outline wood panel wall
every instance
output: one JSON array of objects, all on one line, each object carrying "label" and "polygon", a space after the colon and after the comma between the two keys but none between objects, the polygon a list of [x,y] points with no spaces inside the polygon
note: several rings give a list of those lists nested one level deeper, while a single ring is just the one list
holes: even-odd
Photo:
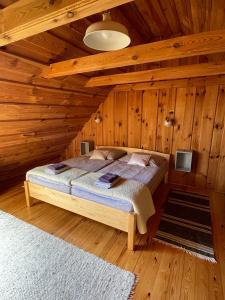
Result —
[{"label": "wood panel wall", "polygon": [[85,79],[81,76],[55,80],[47,80],[39,77],[43,65],[34,61],[31,61],[15,55],[0,51],[0,189],[8,183],[12,183],[17,177],[20,181],[28,169],[34,166],[57,160],[77,133],[96,110],[101,102],[105,99],[106,95],[104,90],[85,90],[84,85]]},{"label": "wood panel wall", "polygon": [[[225,178],[224,174],[225,166],[225,84],[218,83],[215,77],[208,85],[207,81],[196,81],[196,84],[186,85],[184,81],[176,81],[176,84],[167,82],[163,88],[163,82],[159,83],[159,88],[149,85],[139,85],[138,88],[119,87],[119,91],[112,91],[105,102],[99,106],[98,111],[102,118],[102,122],[97,125],[94,121],[96,114],[93,115],[67,149],[66,156],[69,157],[79,154],[79,144],[81,140],[94,140],[97,145],[113,145],[135,147],[154,150],[172,154],[172,161],[169,178],[171,182],[183,185],[214,188],[218,191],[225,192]],[[174,169],[174,156],[177,149],[194,150],[194,156],[193,169],[191,173],[176,172]],[[174,127],[169,128],[165,127],[163,123],[165,119],[169,115],[175,119]]]}]

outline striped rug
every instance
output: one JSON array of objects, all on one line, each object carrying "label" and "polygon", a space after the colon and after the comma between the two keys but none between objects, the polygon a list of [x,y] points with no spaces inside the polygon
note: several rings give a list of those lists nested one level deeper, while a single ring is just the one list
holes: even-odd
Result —
[{"label": "striped rug", "polygon": [[213,241],[210,210],[209,201],[208,197],[175,190],[171,190],[168,196],[168,200],[165,206],[164,213],[161,218],[160,224],[156,234],[155,240],[183,249],[189,253],[212,262],[216,262],[213,246]]}]

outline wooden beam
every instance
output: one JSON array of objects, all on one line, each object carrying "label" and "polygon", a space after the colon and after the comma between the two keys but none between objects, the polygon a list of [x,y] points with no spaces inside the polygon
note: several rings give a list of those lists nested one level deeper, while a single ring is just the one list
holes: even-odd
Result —
[{"label": "wooden beam", "polygon": [[67,60],[62,62],[52,64],[44,70],[42,75],[47,78],[50,78],[69,75],[94,71],[141,64],[179,58],[196,56],[197,55],[203,55],[212,53],[225,52],[225,30],[219,30],[217,31],[213,31],[184,36],[156,42],[136,46],[116,51],[103,53],[79,58]]},{"label": "wooden beam", "polygon": [[167,80],[137,83],[130,84],[118,85],[113,88],[113,91],[136,91],[149,90],[156,89],[173,88],[177,88],[198,87],[206,86],[219,85],[224,85],[225,83],[225,75],[220,75],[218,76],[214,76],[193,78],[185,79]]},{"label": "wooden beam", "polygon": [[155,69],[144,71],[126,73],[108,76],[93,77],[88,80],[86,86],[89,87],[116,85],[131,83],[146,82],[150,82],[155,81],[176,79],[189,78],[225,74],[225,61],[220,63],[206,63],[190,65],[162,68]]},{"label": "wooden beam", "polygon": [[57,0],[51,5],[48,0],[20,0],[1,10],[0,15],[0,47],[8,44],[51,29],[74,21],[112,8],[132,1],[134,0],[76,0],[78,1],[70,0],[61,1]]}]

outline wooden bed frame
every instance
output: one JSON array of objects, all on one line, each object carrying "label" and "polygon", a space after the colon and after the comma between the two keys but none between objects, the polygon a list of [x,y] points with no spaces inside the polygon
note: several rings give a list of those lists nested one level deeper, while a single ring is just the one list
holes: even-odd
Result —
[{"label": "wooden bed frame", "polygon": [[[67,210],[88,218],[99,222],[123,231],[128,233],[128,250],[134,250],[135,239],[136,231],[136,214],[132,212],[126,212],[101,204],[92,201],[54,190],[50,188],[29,182],[30,181],[25,181],[24,184],[26,200],[27,207],[31,207],[33,203],[31,197],[40,200]],[[168,154],[152,151],[134,148],[122,147],[98,146],[95,148],[108,148],[121,149],[127,151],[127,153],[142,152],[159,155],[165,158],[169,161],[171,156]],[[164,177],[164,181],[167,182],[168,176],[168,171]]]}]

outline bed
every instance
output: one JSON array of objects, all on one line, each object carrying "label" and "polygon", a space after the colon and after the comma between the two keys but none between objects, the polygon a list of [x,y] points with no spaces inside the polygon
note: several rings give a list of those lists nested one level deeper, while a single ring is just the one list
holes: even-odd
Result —
[{"label": "bed", "polygon": [[[44,185],[43,182],[34,181],[31,177],[27,176],[27,180],[24,182],[26,199],[27,206],[30,207],[33,202],[31,198],[34,198],[62,208],[94,220],[100,222],[128,233],[128,250],[133,250],[134,248],[136,230],[138,227],[137,221],[138,215],[126,201],[123,203],[116,201],[117,205],[112,205],[115,203],[114,199],[104,199],[110,197],[100,197],[103,195],[94,195],[87,190],[80,189],[79,183],[83,182],[85,177],[95,177],[101,175],[101,173],[110,172],[118,173],[124,180],[127,179],[136,180],[133,182],[141,181],[149,188],[152,195],[162,180],[167,182],[168,172],[168,167],[170,156],[171,155],[142,149],[122,147],[110,147],[107,148],[112,148],[124,150],[129,154],[136,152],[143,152],[162,157],[165,162],[164,166],[160,167],[160,172],[149,177],[145,171],[137,168],[130,168],[123,159],[114,161],[107,162],[100,167],[93,168],[87,165],[88,158],[79,158],[82,162],[82,174],[71,180],[71,185],[67,192],[54,189],[51,185]],[[81,165],[79,161],[75,159],[65,161],[69,165],[78,170]],[[101,148],[104,146],[99,146],[97,148]]]}]

